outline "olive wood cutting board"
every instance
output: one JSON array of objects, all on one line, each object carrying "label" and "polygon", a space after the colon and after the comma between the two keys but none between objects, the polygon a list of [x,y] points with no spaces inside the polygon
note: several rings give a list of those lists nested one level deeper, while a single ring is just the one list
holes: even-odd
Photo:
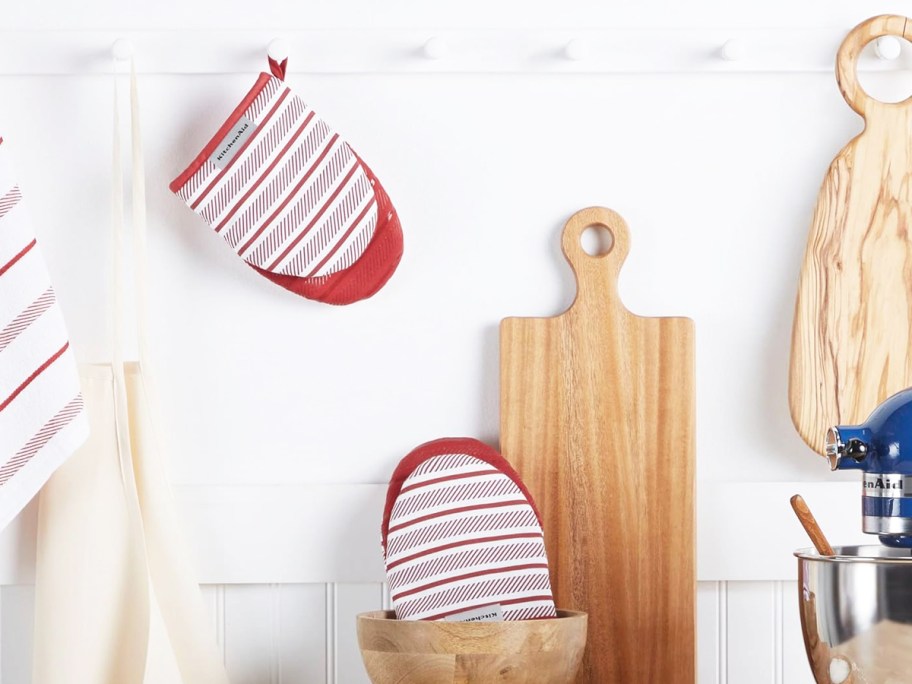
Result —
[{"label": "olive wood cutting board", "polygon": [[857,81],[857,60],[864,46],[880,36],[893,35],[912,39],[912,20],[899,16],[879,16],[864,22],[850,32],[838,50],[836,80],[849,106],[864,118],[866,128],[833,159],[820,190],[800,274],[793,328],[789,386],[789,404],[793,421],[804,442],[823,454],[826,429],[836,424],[860,424],[886,397],[912,385],[912,208],[912,98],[894,104],[879,102],[865,93]]},{"label": "olive wood cutting board", "polygon": [[[506,458],[515,466],[529,488],[541,512],[557,607],[589,613],[588,647],[578,682],[640,684],[695,681],[694,416],[694,325],[688,318],[645,318],[630,313],[618,299],[617,278],[629,248],[628,228],[619,214],[604,208],[587,208],[573,215],[564,227],[561,247],[577,278],[577,298],[567,311],[553,318],[506,318],[501,325],[501,447]],[[591,257],[581,246],[582,231],[593,225],[609,229],[614,244],[607,254]]]}]

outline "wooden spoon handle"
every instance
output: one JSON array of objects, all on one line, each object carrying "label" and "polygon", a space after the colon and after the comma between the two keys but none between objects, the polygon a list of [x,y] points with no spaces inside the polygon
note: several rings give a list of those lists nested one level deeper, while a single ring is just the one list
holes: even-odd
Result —
[{"label": "wooden spoon handle", "polygon": [[801,523],[811,540],[814,546],[820,555],[831,556],[837,555],[829,543],[803,498],[797,494],[790,498],[791,505]]}]

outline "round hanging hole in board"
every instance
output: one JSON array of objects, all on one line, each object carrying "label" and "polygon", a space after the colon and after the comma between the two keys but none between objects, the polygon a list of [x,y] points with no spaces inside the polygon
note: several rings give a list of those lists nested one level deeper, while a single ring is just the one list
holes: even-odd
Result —
[{"label": "round hanging hole in board", "polygon": [[868,96],[880,102],[889,104],[902,102],[912,97],[912,43],[901,36],[888,36],[900,45],[899,54],[895,57],[891,54],[882,57],[878,50],[877,39],[871,41],[863,48],[857,64],[857,79],[860,86]]},{"label": "round hanging hole in board", "polygon": [[581,246],[584,252],[593,257],[603,256],[609,253],[614,246],[614,236],[610,229],[601,225],[590,225],[583,230],[580,237]]}]

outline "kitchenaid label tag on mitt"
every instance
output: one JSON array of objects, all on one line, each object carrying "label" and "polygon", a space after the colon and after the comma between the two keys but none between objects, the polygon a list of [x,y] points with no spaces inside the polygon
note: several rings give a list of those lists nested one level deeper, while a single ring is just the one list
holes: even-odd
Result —
[{"label": "kitchenaid label tag on mitt", "polygon": [[499,622],[504,620],[503,615],[502,608],[500,604],[489,605],[446,616],[443,620],[453,622]]},{"label": "kitchenaid label tag on mitt", "polygon": [[895,498],[908,496],[912,496],[912,478],[901,474],[891,473],[887,474],[865,473],[863,483],[863,490],[864,496],[871,497],[884,497]]},{"label": "kitchenaid label tag on mitt", "polygon": [[217,168],[222,169],[231,161],[246,141],[256,129],[256,124],[249,118],[242,116],[238,120],[229,130],[229,132],[222,139],[209,159]]}]

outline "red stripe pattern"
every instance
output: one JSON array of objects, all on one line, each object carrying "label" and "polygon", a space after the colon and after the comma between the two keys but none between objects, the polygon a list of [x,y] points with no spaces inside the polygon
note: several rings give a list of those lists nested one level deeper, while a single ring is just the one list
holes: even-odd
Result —
[{"label": "red stripe pattern", "polygon": [[6,410],[18,396],[36,380],[50,367],[59,359],[60,359],[69,348],[69,343],[67,340],[62,346],[30,373],[22,381],[3,401],[0,401],[0,412]]},{"label": "red stripe pattern", "polygon": [[[259,128],[254,131],[244,142],[238,152],[214,178],[200,195],[196,197],[191,207],[196,209],[215,187],[216,197],[206,206],[212,206],[213,201],[217,208],[224,208],[224,203],[218,204],[218,195],[227,189],[229,200],[231,190],[237,188],[239,183],[249,180],[249,174],[244,174],[243,161],[240,169],[231,169],[238,159],[245,159],[248,164],[252,160],[254,168],[262,161],[263,141],[267,142],[276,138],[276,127],[281,125],[281,119],[273,126],[267,127],[272,121],[274,116],[286,99],[290,91],[286,89],[281,92],[276,100],[258,123]],[[252,150],[249,156],[244,156],[244,151],[259,137],[257,144]],[[268,131],[263,135],[259,135],[263,130]]]},{"label": "red stripe pattern", "polygon": [[[277,119],[274,125],[266,127],[266,133],[253,140],[254,147],[248,155],[238,154],[239,158],[243,158],[242,166],[237,173],[231,174],[226,182],[218,184],[211,200],[205,204],[205,208],[201,213],[208,222],[214,223],[232,203],[243,190],[246,182],[270,159],[270,155],[289,133],[292,127],[302,115],[303,103],[293,100]],[[280,161],[276,157],[275,162]],[[276,107],[280,106],[280,101]]]},{"label": "red stripe pattern", "polygon": [[423,521],[412,526],[407,534],[392,534],[406,528],[392,528],[388,544],[388,562],[394,561],[398,555],[416,551],[416,547],[435,546],[442,540],[472,540],[476,535],[483,536],[496,535],[499,531],[520,528],[533,528],[539,523],[532,512],[522,510],[522,503],[517,503],[505,512],[490,513],[488,507],[466,511],[460,510],[441,517],[441,521],[430,525],[424,525]]},{"label": "red stripe pattern", "polygon": [[257,124],[254,132],[223,170],[209,160],[202,164],[176,193],[214,229],[249,265],[275,275],[303,278],[326,278],[350,267],[364,254],[378,228],[378,207],[373,184],[352,149],[279,80],[272,76],[247,108],[234,114],[238,119],[243,116]]},{"label": "red stripe pattern", "polygon": [[[76,368],[56,296],[27,216],[18,208],[23,200],[19,187],[11,182],[0,189],[0,306],[0,528],[10,521],[39,490],[50,475],[85,439],[88,429]],[[4,165],[2,177],[8,178],[5,145],[0,155],[0,165]]]},{"label": "red stripe pattern", "polygon": [[4,275],[36,246],[36,239],[33,238],[13,256],[13,257],[0,267],[0,276]]},{"label": "red stripe pattern", "polygon": [[4,195],[0,199],[0,218],[4,217],[12,209],[21,201],[21,192],[18,186],[14,186]]},{"label": "red stripe pattern", "polygon": [[435,454],[419,464],[404,481],[393,504],[384,546],[388,582],[397,618],[419,620],[468,619],[473,611],[497,607],[505,620],[531,619],[555,616],[543,534],[534,509],[516,482],[496,466],[467,454]]},{"label": "red stripe pattern", "polygon": [[[178,192],[181,198],[189,202],[197,197],[204,186],[219,177],[220,170],[210,160],[203,164],[198,172],[192,175]],[[258,122],[263,116],[267,103],[271,102],[282,85],[280,81],[271,78],[255,97],[246,112],[247,117]]]},{"label": "red stripe pattern", "polygon": [[18,315],[0,331],[0,353],[4,350],[22,333],[55,303],[56,299],[53,288],[48,287],[43,294]]},{"label": "red stripe pattern", "polygon": [[69,402],[50,420],[11,458],[0,468],[0,487],[9,480],[27,463],[58,434],[67,427],[84,412],[83,397],[79,394]]}]

